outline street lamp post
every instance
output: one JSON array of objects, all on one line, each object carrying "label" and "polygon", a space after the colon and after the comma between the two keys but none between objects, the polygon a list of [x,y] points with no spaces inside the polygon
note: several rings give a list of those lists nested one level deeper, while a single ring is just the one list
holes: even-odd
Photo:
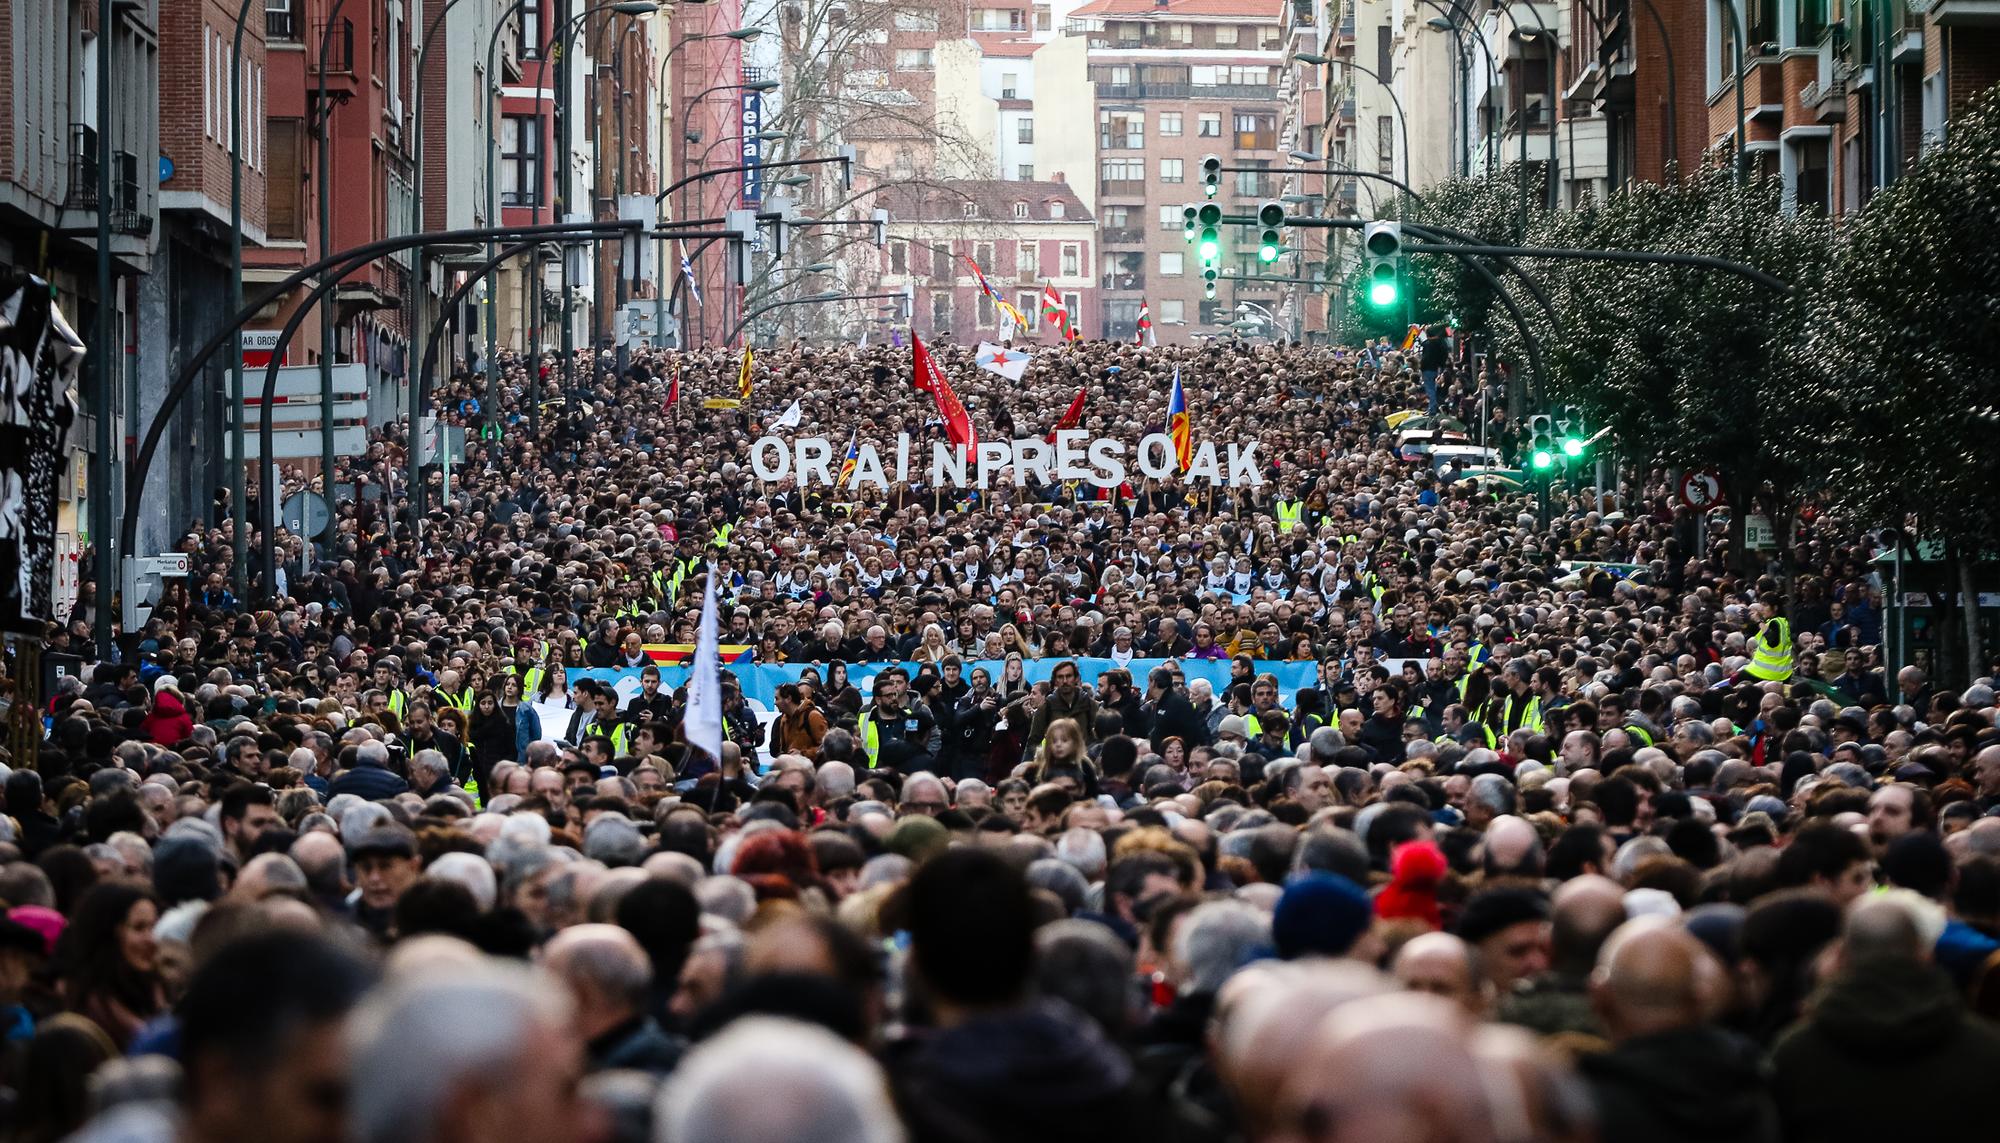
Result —
[{"label": "street lamp post", "polygon": [[[686,123],[694,110],[711,94],[726,90],[736,90],[756,92],[768,92],[777,90],[780,85],[775,79],[717,84],[704,89],[688,100],[680,110],[681,122]],[[691,214],[687,211],[684,197],[682,213],[690,217],[701,212],[701,195],[697,190],[695,211]],[[662,200],[671,190],[686,186],[694,180],[684,177],[661,195]],[[748,165],[740,165],[727,170],[740,171],[749,169]],[[697,163],[697,170],[706,159],[705,154],[703,159]],[[727,299],[725,294],[724,303],[726,321]],[[711,141],[710,150],[716,144]],[[685,148],[683,154],[685,170]]]},{"label": "street lamp post", "polygon": [[[231,312],[242,309],[243,252],[242,237],[243,200],[242,181],[242,49],[245,25],[255,0],[241,0],[232,39],[230,113],[231,198],[230,252],[231,256],[230,299]],[[247,585],[247,533],[244,383],[240,326],[231,336],[232,461],[230,467],[231,510],[234,530],[232,580],[238,599],[245,597]]]},{"label": "street lamp post", "polygon": [[[732,39],[741,42],[754,42],[764,31],[756,26],[720,32],[690,35],[671,45],[660,62],[659,77],[656,89],[659,101],[659,135],[657,149],[660,165],[655,174],[662,177],[671,160],[667,134],[672,102],[668,97],[669,85],[668,68],[673,58],[681,48],[692,42],[725,39]],[[663,339],[666,326],[668,283],[675,276],[669,266],[667,241],[660,238],[657,260],[662,278],[657,292],[656,321],[659,336]],[[684,327],[677,341],[684,348],[687,340]]]},{"label": "street lamp post", "polygon": [[[1466,171],[1469,175],[1471,101],[1470,82],[1470,55],[1463,50],[1460,25],[1449,17],[1451,13],[1466,17],[1465,38],[1477,44],[1488,63],[1488,91],[1497,86],[1498,66],[1490,47],[1481,35],[1474,35],[1470,13],[1455,0],[1446,0],[1450,9],[1436,0],[1421,0],[1427,5],[1439,11],[1440,15],[1426,21],[1426,26],[1443,31],[1450,31],[1460,45],[1461,71],[1461,85],[1466,123]],[[1484,148],[1487,170],[1490,175],[1495,165],[1495,157],[1492,146]]]}]

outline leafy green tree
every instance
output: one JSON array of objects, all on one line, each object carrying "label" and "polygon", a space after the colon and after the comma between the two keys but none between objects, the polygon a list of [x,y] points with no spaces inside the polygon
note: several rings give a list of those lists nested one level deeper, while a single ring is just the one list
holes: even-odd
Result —
[{"label": "leafy green tree", "polygon": [[[1823,475],[1834,503],[1862,519],[1909,526],[1916,537],[1939,544],[1953,565],[1962,602],[1975,599],[1975,564],[2000,548],[2000,516],[1992,502],[2000,481],[2000,448],[1995,447],[2000,405],[2000,90],[1989,89],[1952,120],[1947,142],[1926,152],[1849,224],[1835,270],[1818,296],[1805,347],[1824,371],[1819,384],[1800,397],[1800,415],[1814,415],[1825,431],[1800,443],[1799,462]],[[1962,606],[1967,667],[1981,664],[1976,610]]]}]

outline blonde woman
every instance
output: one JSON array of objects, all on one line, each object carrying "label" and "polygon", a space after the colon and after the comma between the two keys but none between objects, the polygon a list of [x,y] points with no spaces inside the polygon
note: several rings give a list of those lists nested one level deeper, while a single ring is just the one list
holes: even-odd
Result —
[{"label": "blonde woman", "polygon": [[1083,731],[1074,719],[1062,718],[1050,721],[1031,771],[1033,784],[1037,786],[1051,782],[1068,787],[1072,796],[1094,796],[1095,784]]}]

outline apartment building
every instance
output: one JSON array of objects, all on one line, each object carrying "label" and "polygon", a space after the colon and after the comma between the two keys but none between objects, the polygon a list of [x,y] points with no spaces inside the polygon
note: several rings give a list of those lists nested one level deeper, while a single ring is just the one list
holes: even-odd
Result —
[{"label": "apartment building", "polygon": [[1049,180],[951,180],[884,187],[872,201],[891,210],[888,247],[881,254],[877,290],[908,290],[914,298],[913,326],[928,337],[968,344],[997,337],[1003,318],[979,286],[966,259],[976,262],[992,288],[1014,305],[1030,324],[1020,338],[1055,342],[1059,336],[1041,320],[1043,288],[1054,288],[1083,337],[1107,336],[1100,323],[1100,289],[1094,274],[1097,223],[1060,171]]},{"label": "apartment building", "polygon": [[1229,214],[1254,214],[1257,204],[1281,194],[1280,82],[1286,61],[1281,26],[1282,0],[1090,0],[1073,11],[1067,31],[1085,39],[1097,130],[1097,217],[1100,228],[1100,311],[1096,318],[1109,338],[1132,337],[1142,301],[1149,304],[1161,341],[1182,340],[1191,332],[1225,327],[1243,303],[1270,308],[1287,288],[1252,276],[1274,277],[1256,260],[1254,227],[1226,227],[1224,233],[1224,271],[1239,280],[1224,283],[1215,299],[1205,299],[1200,269],[1183,235],[1182,206],[1201,200],[1200,165],[1204,155],[1217,154],[1226,166],[1256,169],[1224,177],[1217,199]]}]

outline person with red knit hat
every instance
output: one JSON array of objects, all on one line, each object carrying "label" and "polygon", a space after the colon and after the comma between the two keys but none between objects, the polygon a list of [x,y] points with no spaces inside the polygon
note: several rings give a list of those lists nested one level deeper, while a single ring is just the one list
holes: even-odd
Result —
[{"label": "person with red knit hat", "polygon": [[1443,928],[1437,897],[1438,886],[1449,869],[1447,861],[1438,846],[1428,841],[1414,841],[1397,848],[1391,858],[1391,881],[1374,899],[1375,914],[1383,920],[1404,918],[1421,920],[1433,929]]}]

